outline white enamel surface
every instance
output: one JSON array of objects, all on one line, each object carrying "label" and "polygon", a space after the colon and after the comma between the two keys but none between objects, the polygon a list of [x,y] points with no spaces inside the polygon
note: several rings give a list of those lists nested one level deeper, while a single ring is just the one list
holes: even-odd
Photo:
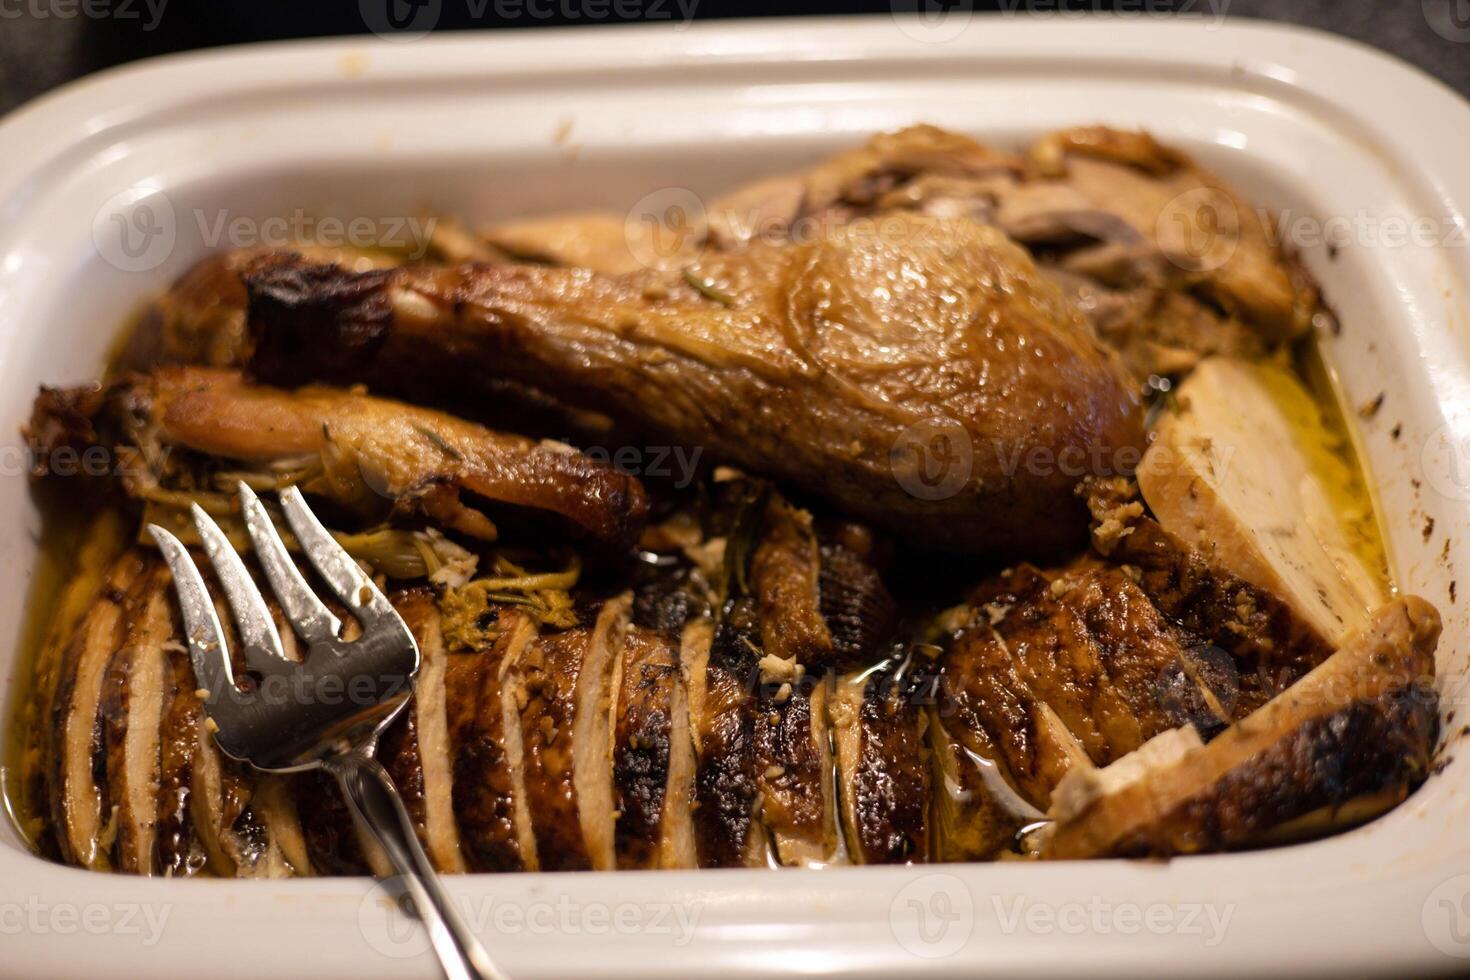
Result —
[{"label": "white enamel surface", "polygon": [[[1439,668],[1451,693],[1464,681],[1470,577],[1456,606],[1447,597],[1457,566],[1470,575],[1470,344],[1464,216],[1470,200],[1470,109],[1448,90],[1385,56],[1320,34],[1244,24],[1206,32],[1201,24],[976,18],[955,40],[918,42],[887,17],[830,25],[789,21],[433,38],[411,44],[303,43],[191,55],[109,72],[37,102],[0,123],[0,427],[7,465],[0,480],[1,622],[21,621],[39,522],[13,450],[36,385],[92,378],[122,317],[203,251],[193,209],[259,218],[302,207],[317,215],[413,216],[431,208],[482,219],[583,206],[626,207],[652,190],[681,186],[702,194],[804,162],[883,129],[925,120],[1012,145],[1048,129],[1088,121],[1149,128],[1233,179],[1251,202],[1301,215],[1426,215],[1463,231],[1449,247],[1344,245],[1334,261],[1320,244],[1304,253],[1345,327],[1326,350],[1353,406],[1386,393],[1376,418],[1358,423],[1383,504],[1400,585],[1435,602],[1447,617]],[[486,924],[485,941],[513,977],[857,974],[1167,976],[1188,972],[1237,975],[1449,972],[1470,962],[1446,957],[1430,940],[1470,955],[1470,880],[1444,882],[1470,872],[1470,760],[1453,760],[1406,804],[1367,828],[1306,846],[1161,863],[993,864],[914,869],[469,877],[448,884]],[[30,976],[433,976],[430,958],[382,954],[384,914],[364,881],[149,881],[52,866],[24,852],[6,826],[0,852],[0,972]],[[124,273],[100,259],[91,230],[99,205],[139,182],[166,192],[180,222],[171,259],[148,272]],[[94,904],[168,909],[161,941],[150,945],[119,922],[97,934],[52,912]],[[1177,927],[1158,935],[1127,917],[1162,901]],[[1196,901],[1230,917],[1215,945],[1207,916],[1183,922]],[[0,670],[15,682],[15,628],[0,636]],[[930,943],[913,932],[914,900],[929,910]],[[653,909],[674,906],[696,920],[688,933]],[[43,929],[14,927],[31,908],[42,908]],[[1100,928],[1079,911],[1109,903]],[[1468,940],[1456,947],[1452,915]]]}]

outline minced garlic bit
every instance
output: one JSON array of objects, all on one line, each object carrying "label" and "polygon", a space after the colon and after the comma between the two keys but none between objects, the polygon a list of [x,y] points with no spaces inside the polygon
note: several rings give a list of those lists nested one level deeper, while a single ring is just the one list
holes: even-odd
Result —
[{"label": "minced garlic bit", "polygon": [[784,703],[790,698],[792,691],[792,685],[788,682],[783,682],[780,686],[775,695],[774,700],[778,703]]},{"label": "minced garlic bit", "polygon": [[1133,501],[1118,506],[1107,512],[1093,532],[1093,544],[1097,551],[1104,555],[1110,555],[1122,539],[1133,532],[1133,522],[1144,515],[1142,502]]},{"label": "minced garlic bit", "polygon": [[210,696],[210,691],[206,688],[200,687],[195,690],[194,694],[197,699],[202,700],[207,700]]},{"label": "minced garlic bit", "polygon": [[1005,620],[1013,605],[1006,603],[992,602],[984,605],[983,608],[987,616],[990,626],[996,626]]},{"label": "minced garlic bit", "polygon": [[772,780],[779,778],[784,775],[786,771],[783,766],[774,764],[767,767],[765,774],[765,778]]},{"label": "minced garlic bit", "polygon": [[831,725],[836,728],[845,728],[851,725],[855,720],[855,712],[852,705],[844,700],[829,702],[828,712]]},{"label": "minced garlic bit", "polygon": [[479,557],[446,537],[436,529],[427,528],[414,534],[416,541],[426,547],[433,561],[425,564],[430,566],[428,578],[431,583],[456,588],[464,586],[474,577],[479,561]]},{"label": "minced garlic bit", "polygon": [[204,721],[205,728],[211,733],[216,733],[219,731],[219,727],[216,721],[211,717],[206,717]]},{"label": "minced garlic bit", "polygon": [[759,666],[763,683],[773,683],[778,681],[799,680],[801,676],[800,666],[794,658],[788,660],[778,657],[773,654],[766,654],[760,659]]}]

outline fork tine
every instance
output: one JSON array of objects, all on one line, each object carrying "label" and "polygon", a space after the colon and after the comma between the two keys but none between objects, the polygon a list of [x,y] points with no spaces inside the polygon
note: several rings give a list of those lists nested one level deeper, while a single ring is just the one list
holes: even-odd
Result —
[{"label": "fork tine", "polygon": [[397,613],[371,580],[319,522],[296,487],[289,487],[278,493],[283,512],[309,560],[340,599],[367,626],[369,622],[386,618],[397,619]]},{"label": "fork tine", "polygon": [[155,524],[149,524],[148,529],[170,568],[179,600],[187,643],[197,682],[210,693],[211,700],[216,700],[234,684],[227,647],[212,599],[196,566],[183,544],[169,531]]},{"label": "fork tine", "polygon": [[214,521],[197,503],[190,508],[194,522],[236,623],[247,666],[252,670],[268,671],[286,661],[274,621],[257,586],[226,536]]},{"label": "fork tine", "polygon": [[246,527],[254,545],[257,559],[264,570],[286,618],[298,635],[309,644],[322,643],[337,636],[341,628],[341,622],[315,595],[287,551],[266,510],[253,490],[243,480],[238,487]]}]

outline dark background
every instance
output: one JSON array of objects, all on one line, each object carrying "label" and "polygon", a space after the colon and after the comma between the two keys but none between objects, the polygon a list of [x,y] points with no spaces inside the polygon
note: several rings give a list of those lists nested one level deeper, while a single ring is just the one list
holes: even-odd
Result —
[{"label": "dark background", "polygon": [[[115,64],[161,53],[240,42],[365,32],[358,0],[165,0],[161,15],[152,26],[145,0],[0,0],[0,113],[69,80]],[[695,19],[851,13],[887,14],[894,6],[971,7],[976,10],[1035,11],[1118,9],[1157,12],[1192,10],[1197,16],[1223,6],[1227,16],[1278,20],[1317,27],[1373,44],[1419,66],[1470,97],[1470,0],[879,0],[875,2],[764,2],[760,0],[694,0]],[[604,0],[595,8],[586,0],[442,0],[439,30],[476,29],[522,30],[560,23],[603,23],[620,21]],[[551,8],[584,12],[576,16],[497,16],[497,12],[524,10],[530,1],[541,15]],[[648,8],[652,0],[624,0],[623,10]],[[1452,29],[1435,32],[1429,22],[1435,15]],[[671,0],[663,0],[663,17],[677,8]]]}]

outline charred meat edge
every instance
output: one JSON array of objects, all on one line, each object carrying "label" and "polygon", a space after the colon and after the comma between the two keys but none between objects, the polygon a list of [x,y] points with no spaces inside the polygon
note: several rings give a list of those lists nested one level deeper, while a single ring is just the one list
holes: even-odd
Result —
[{"label": "charred meat edge", "polygon": [[841,820],[849,859],[855,864],[922,863],[929,859],[929,764],[924,743],[926,719],[907,676],[892,664],[838,679],[830,710],[841,789]]},{"label": "charred meat edge", "polygon": [[174,641],[173,601],[166,575],[158,568],[151,570],[137,606],[138,616],[127,625],[128,637],[108,667],[101,708],[105,729],[107,794],[115,808],[116,870],[147,875],[153,873],[160,755],[161,725],[166,698],[172,694],[172,678],[165,647]]},{"label": "charred meat edge", "polygon": [[626,633],[614,673],[611,723],[617,862],[619,868],[674,867],[692,855],[692,837],[688,819],[691,784],[690,749],[677,743],[688,740],[688,724],[677,642],[657,632],[630,625]]},{"label": "charred meat edge", "polygon": [[1043,857],[1160,856],[1244,847],[1271,829],[1327,807],[1347,808],[1364,796],[1392,805],[1427,773],[1438,725],[1437,699],[1430,684],[1440,621],[1435,609],[1419,598],[1407,597],[1385,605],[1330,658],[1293,687],[1210,742],[1187,751],[1166,765],[1149,768],[1113,790],[1094,795],[1084,773],[1074,777],[1079,790],[1059,786],[1057,821],[1043,851]]},{"label": "charred meat edge", "polygon": [[498,536],[494,524],[471,506],[478,499],[546,512],[615,550],[635,541],[647,518],[648,499],[638,480],[566,447],[547,446],[521,436],[501,433],[438,411],[372,397],[358,391],[313,387],[289,391],[250,383],[237,371],[164,365],[148,375],[130,375],[101,387],[41,390],[27,431],[44,448],[38,465],[43,474],[51,453],[64,447],[82,450],[107,439],[160,440],[164,444],[247,464],[320,457],[324,474],[305,482],[304,492],[327,496],[348,509],[413,504],[446,527],[489,541]]},{"label": "charred meat edge", "polygon": [[127,630],[126,607],[147,577],[152,564],[146,555],[132,550],[117,560],[108,572],[96,603],[84,615],[62,654],[51,711],[48,790],[52,824],[58,829],[57,843],[65,861],[101,871],[110,867],[107,843],[103,840],[107,821],[105,790],[97,781],[100,746],[99,713],[106,666],[124,642]]},{"label": "charred meat edge", "polygon": [[605,602],[593,625],[539,638],[524,657],[527,704],[521,715],[527,796],[541,870],[602,870],[614,867],[611,755],[607,698],[613,651],[621,641],[632,603],[628,596]]},{"label": "charred meat edge", "polygon": [[538,635],[532,619],[510,608],[497,609],[497,637],[488,649],[450,653],[445,682],[448,721],[453,757],[453,798],[464,854],[472,871],[537,870],[538,863],[525,795],[520,704],[525,695],[521,687],[520,658]]}]

